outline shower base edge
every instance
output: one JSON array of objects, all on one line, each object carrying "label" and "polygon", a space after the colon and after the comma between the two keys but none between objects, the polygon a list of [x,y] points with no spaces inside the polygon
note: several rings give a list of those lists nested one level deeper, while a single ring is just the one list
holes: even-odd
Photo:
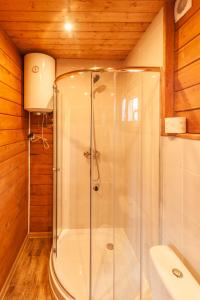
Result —
[{"label": "shower base edge", "polygon": [[52,297],[53,295],[54,300],[76,300],[75,298],[69,295],[69,294],[60,283],[55,273],[53,265],[53,256],[52,252],[53,252],[51,249],[49,264],[49,281]]}]

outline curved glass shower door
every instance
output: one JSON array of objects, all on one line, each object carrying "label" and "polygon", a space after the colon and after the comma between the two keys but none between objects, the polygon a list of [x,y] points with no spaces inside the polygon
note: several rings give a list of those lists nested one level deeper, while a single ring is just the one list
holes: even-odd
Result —
[{"label": "curved glass shower door", "polygon": [[57,198],[55,222],[57,234],[54,239],[56,241],[55,245],[56,249],[54,257],[54,270],[64,293],[71,299],[90,300],[90,202],[90,179],[91,167],[90,163],[91,123],[91,72],[86,73],[79,73],[69,76],[58,82],[57,105],[57,166],[57,190],[56,188]]},{"label": "curved glass shower door", "polygon": [[92,124],[91,145],[92,149],[91,166],[91,263],[90,283],[91,300],[151,300],[149,249],[154,245],[159,243],[159,119],[160,76],[159,72],[140,72],[134,70],[130,72],[92,72]]},{"label": "curved glass shower door", "polygon": [[56,203],[54,211],[54,243],[53,266],[58,282],[66,299],[85,300],[151,300],[150,279],[149,248],[159,242],[159,104],[160,76],[159,72],[139,72],[133,69],[132,72],[102,71],[80,72],[64,78],[58,83],[56,127],[56,171]]}]

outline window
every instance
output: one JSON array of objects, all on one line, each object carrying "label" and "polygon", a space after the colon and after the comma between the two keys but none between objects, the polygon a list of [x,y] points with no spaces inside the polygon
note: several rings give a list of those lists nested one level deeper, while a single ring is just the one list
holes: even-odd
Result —
[{"label": "window", "polygon": [[133,99],[129,100],[128,105],[128,122],[134,121],[138,121],[139,117],[138,108],[138,97],[134,97]]}]

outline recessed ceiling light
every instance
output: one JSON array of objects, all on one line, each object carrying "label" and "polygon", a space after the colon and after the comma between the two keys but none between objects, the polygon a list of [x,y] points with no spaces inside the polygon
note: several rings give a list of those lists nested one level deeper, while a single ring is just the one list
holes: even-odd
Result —
[{"label": "recessed ceiling light", "polygon": [[66,22],[64,25],[65,30],[69,32],[71,32],[73,28],[73,24],[69,22]]},{"label": "recessed ceiling light", "polygon": [[100,67],[94,66],[90,68],[92,70],[97,71],[95,70],[100,70],[102,68]]},{"label": "recessed ceiling light", "polygon": [[144,72],[144,70],[142,69],[127,69],[127,71],[133,73]]}]

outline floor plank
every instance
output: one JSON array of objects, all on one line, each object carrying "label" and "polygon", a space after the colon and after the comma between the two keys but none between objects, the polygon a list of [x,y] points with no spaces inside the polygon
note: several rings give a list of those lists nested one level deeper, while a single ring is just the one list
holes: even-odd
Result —
[{"label": "floor plank", "polygon": [[4,300],[28,300],[53,300],[51,295],[49,283],[48,278],[48,272],[49,258],[52,241],[47,238],[36,238],[28,240],[23,253],[17,265],[17,267],[9,286],[6,294]]}]

